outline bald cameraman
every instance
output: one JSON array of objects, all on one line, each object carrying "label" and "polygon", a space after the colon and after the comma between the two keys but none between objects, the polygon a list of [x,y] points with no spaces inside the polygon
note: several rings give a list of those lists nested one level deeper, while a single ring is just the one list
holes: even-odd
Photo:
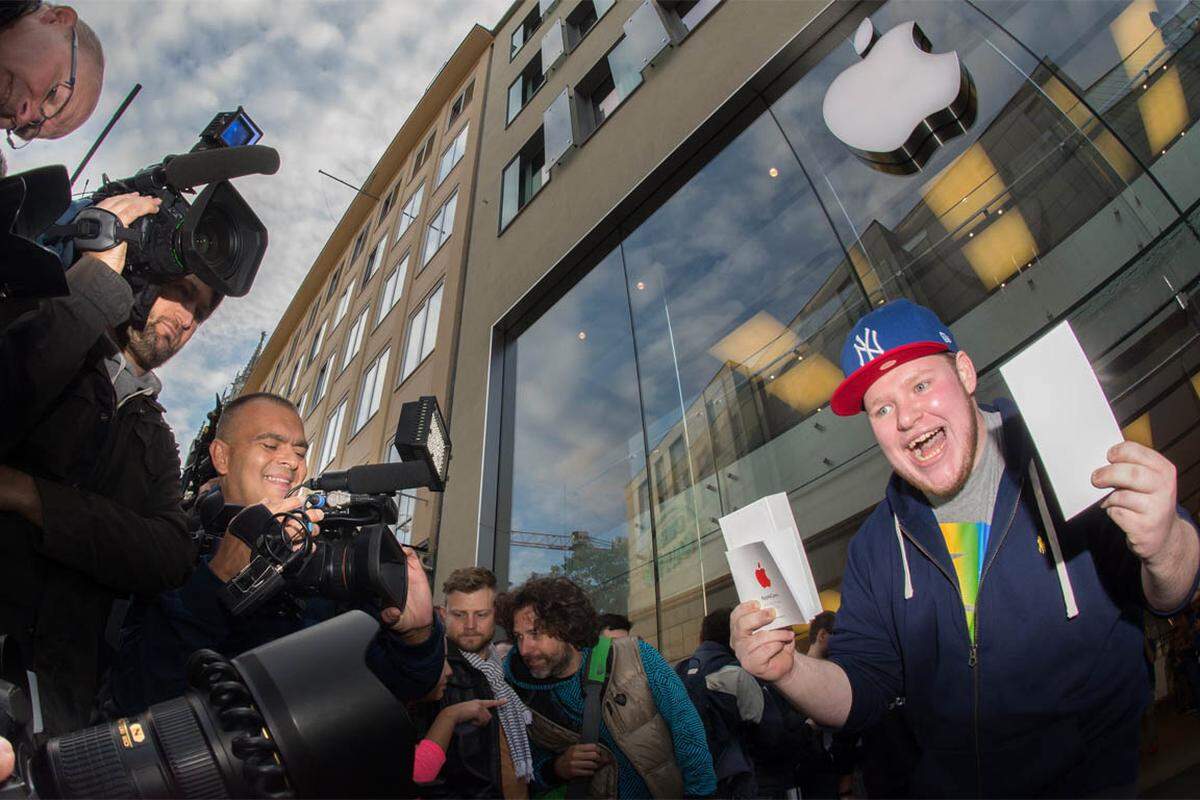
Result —
[{"label": "bald cameraman", "polygon": [[[104,641],[114,600],[131,594],[152,595],[185,582],[195,557],[180,503],[178,448],[157,397],[162,385],[153,373],[189,341],[222,298],[192,274],[152,288],[145,323],[133,325],[134,292],[123,275],[127,245],[123,242],[113,248],[81,257],[68,272],[69,296],[42,300],[0,332],[0,385],[6,386],[4,427],[0,428],[0,632],[18,641],[26,669],[34,674],[44,730],[54,736],[88,724],[107,655]],[[159,209],[159,199],[121,194],[98,204],[126,225]]]},{"label": "bald cameraman", "polygon": [[[207,647],[230,657],[325,620],[349,608],[324,597],[294,596],[285,590],[243,616],[235,616],[219,601],[218,590],[251,562],[251,548],[263,529],[263,507],[273,513],[302,510],[302,498],[286,496],[307,477],[307,442],[302,421],[293,403],[269,392],[239,396],[223,409],[210,450],[224,504],[222,513],[202,515],[207,534],[221,539],[211,559],[200,563],[183,588],[136,607],[127,622],[112,674],[113,711],[124,716],[183,693],[186,686],[186,661],[193,651]],[[417,553],[407,549],[408,594],[405,609],[360,607],[384,623],[368,655],[368,664],[401,700],[423,697],[439,680],[445,656],[444,632],[433,612],[430,588]],[[323,514],[316,508],[304,512],[311,522],[319,523]],[[295,523],[288,533],[297,541],[305,535]]]},{"label": "bald cameraman", "polygon": [[[97,105],[103,84],[104,60],[102,45],[92,29],[81,20],[72,8],[28,0],[0,0],[0,119],[11,147],[19,149],[35,138],[58,139],[76,130],[90,117]],[[5,174],[4,158],[0,153],[0,178]]]}]

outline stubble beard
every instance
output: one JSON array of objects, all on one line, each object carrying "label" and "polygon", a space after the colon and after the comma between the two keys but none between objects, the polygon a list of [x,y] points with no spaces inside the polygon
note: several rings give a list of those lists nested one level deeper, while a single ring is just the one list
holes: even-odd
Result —
[{"label": "stubble beard", "polygon": [[[969,416],[968,435],[967,445],[964,449],[963,458],[958,466],[954,481],[949,489],[938,491],[930,484],[917,480],[915,475],[908,480],[925,495],[945,499],[953,497],[961,491],[969,479],[973,470],[978,450],[979,416],[977,410],[972,402],[971,412]],[[969,401],[971,395],[967,395]]]},{"label": "stubble beard", "polygon": [[169,339],[156,333],[158,320],[151,318],[142,330],[136,330],[131,326],[127,331],[127,348],[135,357],[139,365],[147,371],[155,369],[166,363],[176,352]]}]

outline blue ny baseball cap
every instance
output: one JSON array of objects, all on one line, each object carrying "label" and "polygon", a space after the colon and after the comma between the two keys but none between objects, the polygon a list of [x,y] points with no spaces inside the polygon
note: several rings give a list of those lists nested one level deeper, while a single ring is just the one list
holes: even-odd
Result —
[{"label": "blue ny baseball cap", "polygon": [[836,415],[852,416],[863,411],[863,397],[870,386],[889,369],[918,358],[944,352],[957,352],[958,347],[952,333],[932,310],[901,298],[874,310],[862,317],[848,335],[842,350],[840,362],[845,378],[832,394],[831,407]]}]

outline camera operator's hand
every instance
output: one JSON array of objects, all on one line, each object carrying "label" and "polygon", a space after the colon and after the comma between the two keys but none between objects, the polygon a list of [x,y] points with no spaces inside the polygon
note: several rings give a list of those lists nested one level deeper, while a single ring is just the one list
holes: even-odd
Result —
[{"label": "camera operator's hand", "polygon": [[564,780],[571,780],[575,778],[591,776],[601,767],[608,763],[608,755],[596,744],[577,744],[570,747],[556,758],[553,769],[557,775]]},{"label": "camera operator's hand", "polygon": [[[223,582],[228,582],[249,564],[252,556],[251,548],[240,536],[227,531],[209,563],[209,568],[217,578]],[[273,515],[300,512],[304,503],[304,497],[294,496],[280,500],[260,503]],[[288,519],[284,527],[293,544],[293,550],[301,547],[306,537],[305,529],[297,520]],[[312,522],[312,536],[319,535],[320,528],[317,524],[324,516],[323,510],[310,508],[303,511],[304,516]],[[231,524],[231,529],[237,521],[236,516]]]},{"label": "camera operator's hand", "polygon": [[404,611],[392,606],[381,611],[381,622],[393,631],[401,635],[406,644],[413,645],[425,642],[432,633],[433,619],[432,593],[422,564],[417,552],[410,548],[401,547],[407,558],[407,570],[408,590]]},{"label": "camera operator's hand", "polygon": [[5,465],[0,465],[0,511],[11,511],[19,514],[40,528],[43,524],[42,502],[36,484],[30,475]]},{"label": "camera operator's hand", "polygon": [[15,755],[11,744],[5,738],[0,738],[0,782],[7,780],[14,770],[15,766]]},{"label": "camera operator's hand", "polygon": [[[97,208],[109,211],[117,216],[121,225],[127,227],[141,217],[158,212],[162,202],[159,198],[145,196],[135,193],[130,193],[107,198],[96,204]],[[94,257],[102,261],[119,274],[123,272],[128,247],[126,242],[122,241],[109,250],[89,253]]]}]

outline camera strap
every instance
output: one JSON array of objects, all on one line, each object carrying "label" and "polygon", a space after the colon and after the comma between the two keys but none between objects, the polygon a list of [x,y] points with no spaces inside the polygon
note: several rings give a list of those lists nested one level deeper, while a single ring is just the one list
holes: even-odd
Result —
[{"label": "camera strap", "polygon": [[131,229],[122,225],[118,216],[112,212],[94,205],[81,210],[70,223],[50,226],[45,233],[47,241],[61,241],[72,240],[77,250],[96,252],[106,251],[115,247],[122,242],[135,242],[140,240],[138,233]]}]

